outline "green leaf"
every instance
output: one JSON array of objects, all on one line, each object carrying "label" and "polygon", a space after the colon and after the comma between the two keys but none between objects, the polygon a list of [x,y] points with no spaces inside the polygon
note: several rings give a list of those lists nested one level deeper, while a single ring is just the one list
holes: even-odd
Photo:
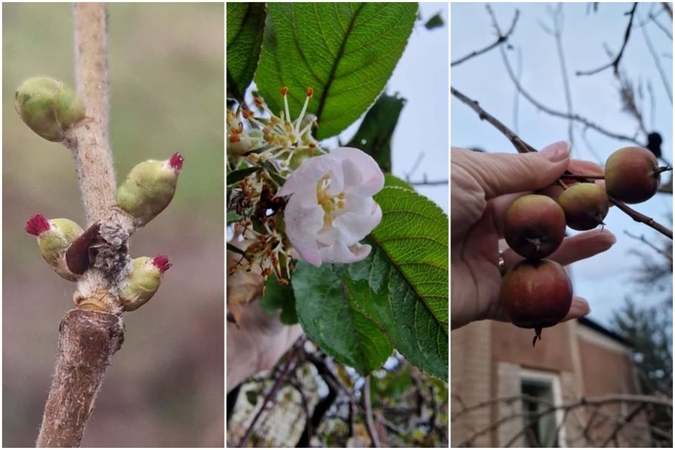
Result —
[{"label": "green leaf", "polygon": [[306,334],[327,353],[342,363],[352,367],[362,374],[367,374],[379,368],[392,353],[392,349],[386,337],[373,321],[366,317],[355,304],[356,300],[345,287],[339,276],[335,273],[331,264],[323,264],[319,269],[300,261],[291,279],[295,297],[298,320]]},{"label": "green leaf", "polygon": [[358,148],[362,150],[373,157],[383,171],[388,172],[392,172],[391,157],[391,140],[402,110],[405,104],[406,100],[395,95],[391,96],[383,93],[368,111],[355,134],[346,146]]},{"label": "green leaf", "polygon": [[241,169],[235,170],[227,174],[226,179],[228,187],[239,182],[245,178],[259,170],[259,167],[249,167]]},{"label": "green leaf", "polygon": [[228,211],[227,214],[227,224],[238,222],[242,220],[243,219],[240,215],[233,211]]},{"label": "green leaf", "polygon": [[444,21],[440,13],[435,14],[435,15],[428,19],[424,25],[427,30],[430,30],[444,26]]},{"label": "green leaf", "polygon": [[252,390],[245,391],[245,395],[247,400],[250,405],[255,407],[257,405],[258,399],[258,393]]},{"label": "green leaf", "polygon": [[378,337],[384,334],[390,343],[413,364],[422,370],[442,380],[448,380],[449,295],[448,286],[448,218],[439,207],[426,198],[410,190],[396,187],[386,187],[374,197],[383,209],[383,221],[364,242],[372,246],[371,253],[365,260],[351,264],[325,264],[318,268],[301,263],[292,278],[299,322],[310,337],[325,351],[340,361],[365,374],[381,365],[386,352],[379,350],[372,356]]},{"label": "green leaf", "polygon": [[273,113],[284,108],[279,92],[282,87],[289,87],[288,98],[291,119],[296,118],[306,98],[306,88],[312,87],[315,96],[310,100],[307,112],[317,116],[319,125],[317,136],[318,140],[337,135],[361,116],[383,90],[404,50],[413,27],[418,7],[416,3],[316,3],[270,3],[260,65],[255,76],[256,84]]},{"label": "green leaf", "polygon": [[414,187],[407,182],[389,173],[385,173],[385,186],[392,187],[397,187],[405,189],[412,191],[415,191]]},{"label": "green leaf", "polygon": [[448,287],[449,220],[440,207],[425,197],[406,189],[394,187],[386,187],[374,197],[383,210],[383,220],[366,241],[374,246],[370,256],[360,263],[348,265],[348,270],[356,287],[360,287],[358,296],[359,302],[369,316],[386,330],[392,343],[410,362],[426,372],[443,380],[448,380],[449,297]]},{"label": "green leaf", "polygon": [[235,99],[241,103],[246,90],[252,81],[260,58],[266,13],[265,3],[227,3],[227,97]]},{"label": "green leaf", "polygon": [[276,276],[272,273],[267,279],[264,296],[260,298],[261,305],[266,312],[270,314],[275,314],[281,309],[280,319],[283,324],[290,325],[298,323],[295,307],[295,300],[292,285],[280,285],[277,280]]}]

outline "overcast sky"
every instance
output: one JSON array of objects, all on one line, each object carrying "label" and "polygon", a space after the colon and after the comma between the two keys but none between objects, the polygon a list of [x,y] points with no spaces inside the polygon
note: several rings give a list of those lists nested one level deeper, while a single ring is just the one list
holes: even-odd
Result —
[{"label": "overcast sky", "polygon": [[[633,135],[637,129],[635,120],[621,111],[616,80],[610,68],[593,76],[575,77],[575,71],[594,69],[609,61],[605,47],[617,53],[622,43],[631,4],[600,3],[597,12],[589,11],[589,3],[568,3],[563,6],[564,19],[562,40],[571,87],[573,111],[617,133]],[[609,252],[572,266],[575,293],[589,299],[592,310],[590,318],[607,326],[612,313],[629,295],[642,304],[663,300],[663,295],[644,295],[631,280],[631,275],[641,260],[630,254],[631,249],[650,251],[646,246],[625,235],[626,231],[658,242],[659,236],[649,228],[636,222],[613,207],[606,219],[607,228],[617,235],[618,242]],[[538,148],[559,140],[568,140],[568,122],[540,112],[521,96],[516,117],[514,113],[515,88],[507,73],[500,53],[497,49],[451,69],[451,85],[479,102],[486,110],[515,131],[527,142]],[[521,14],[510,42],[514,48],[508,52],[512,66],[517,67],[517,54],[521,54],[521,81],[525,88],[541,102],[557,110],[566,111],[562,75],[554,38],[542,30],[542,24],[552,27],[552,19],[547,10],[557,4],[500,4],[492,5],[503,31],[510,26],[516,7]],[[667,159],[672,162],[672,102],[668,97],[648,48],[641,28],[634,28],[621,62],[621,68],[634,82],[643,82],[646,126],[664,136],[663,149]],[[451,61],[494,42],[496,35],[483,3],[454,3],[451,8]],[[453,146],[478,147],[491,152],[516,152],[507,139],[488,124],[479,120],[474,112],[462,103],[451,99],[451,142]],[[578,126],[572,153],[575,158],[592,160],[601,164],[615,150],[628,144],[604,137],[593,131],[586,133],[588,144],[581,139]],[[668,85],[672,87],[672,40],[651,23],[646,29],[663,67]],[[672,229],[672,195],[658,194],[655,198],[634,207]],[[652,7],[655,14],[660,6],[641,3],[637,9],[636,24],[642,23]],[[651,82],[655,99],[652,115],[645,82]],[[664,14],[659,20],[672,35],[672,23]]]}]

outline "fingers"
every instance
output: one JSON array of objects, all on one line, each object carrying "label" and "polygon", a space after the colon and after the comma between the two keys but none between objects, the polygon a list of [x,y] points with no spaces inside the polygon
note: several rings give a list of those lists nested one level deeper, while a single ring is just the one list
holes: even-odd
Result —
[{"label": "fingers", "polygon": [[547,186],[555,181],[564,171],[567,167],[569,162],[569,144],[565,142],[559,142],[542,149],[539,153],[517,154],[496,153],[484,154],[461,150],[454,150],[452,156],[453,164],[460,164],[483,188],[488,200],[502,195],[533,190]]},{"label": "fingers", "polygon": [[572,302],[570,310],[566,316],[563,320],[563,322],[583,317],[587,315],[591,312],[589,304],[585,298],[574,296]]},{"label": "fingers", "polygon": [[[564,266],[575,262],[584,259],[591,257],[608,250],[616,242],[616,238],[613,233],[606,229],[596,229],[591,231],[580,233],[574,236],[565,238],[559,248],[551,255],[547,258],[557,262]],[[507,269],[525,258],[515,253],[512,249],[508,249],[503,252],[504,259]]]}]

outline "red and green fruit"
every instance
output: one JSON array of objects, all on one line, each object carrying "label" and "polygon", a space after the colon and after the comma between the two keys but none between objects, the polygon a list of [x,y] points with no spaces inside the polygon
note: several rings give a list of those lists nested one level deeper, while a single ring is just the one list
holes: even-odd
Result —
[{"label": "red and green fruit", "polygon": [[540,259],[552,254],[559,246],[565,237],[565,215],[561,207],[552,199],[544,195],[532,194],[520,197],[507,208],[504,221],[504,237],[508,245],[518,254],[528,259]]},{"label": "red and green fruit", "polygon": [[613,197],[623,202],[631,204],[644,202],[653,196],[658,189],[660,182],[660,172],[658,162],[653,153],[646,149],[639,147],[625,147],[616,151],[607,159],[605,167],[605,176],[606,190],[609,196]]},{"label": "red and green fruit", "polygon": [[564,212],[567,225],[571,228],[577,230],[591,230],[602,224],[609,210],[609,202],[607,194],[603,187],[594,183],[580,183],[570,187],[560,194],[558,202]]},{"label": "red and green fruit", "polygon": [[536,334],[533,341],[533,347],[537,339],[541,339],[541,328],[551,327],[559,323],[569,312],[572,301],[573,293],[571,280],[562,266],[555,261],[545,260],[524,260],[512,267],[505,275],[502,280],[500,292],[499,303],[509,320],[515,325],[522,328],[534,328]]}]

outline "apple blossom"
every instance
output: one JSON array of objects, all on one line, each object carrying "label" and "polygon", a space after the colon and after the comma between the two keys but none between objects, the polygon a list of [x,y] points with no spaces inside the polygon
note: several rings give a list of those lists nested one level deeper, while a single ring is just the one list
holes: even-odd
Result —
[{"label": "apple blossom", "polygon": [[319,154],[323,153],[311,133],[312,127],[316,125],[316,115],[306,113],[309,101],[313,96],[313,88],[307,88],[305,102],[299,115],[295,120],[291,120],[288,102],[288,88],[284,87],[280,90],[284,101],[284,111],[276,115],[269,108],[262,97],[254,92],[254,102],[256,107],[270,118],[256,118],[251,110],[242,110],[241,115],[250,125],[250,129],[245,129],[243,124],[235,113],[227,110],[227,151],[229,158],[245,156],[251,163],[270,161],[278,171],[288,171],[293,157],[297,152],[308,152],[314,154]]},{"label": "apple blossom", "polygon": [[379,167],[372,157],[355,148],[336,148],[328,154],[307,159],[289,176],[277,196],[290,196],[284,212],[286,234],[300,258],[317,267],[324,262],[336,262],[347,263],[360,261],[367,257],[371,249],[369,245],[363,245],[358,243],[380,223],[382,216],[382,210],[372,197],[384,187],[384,177]]}]

